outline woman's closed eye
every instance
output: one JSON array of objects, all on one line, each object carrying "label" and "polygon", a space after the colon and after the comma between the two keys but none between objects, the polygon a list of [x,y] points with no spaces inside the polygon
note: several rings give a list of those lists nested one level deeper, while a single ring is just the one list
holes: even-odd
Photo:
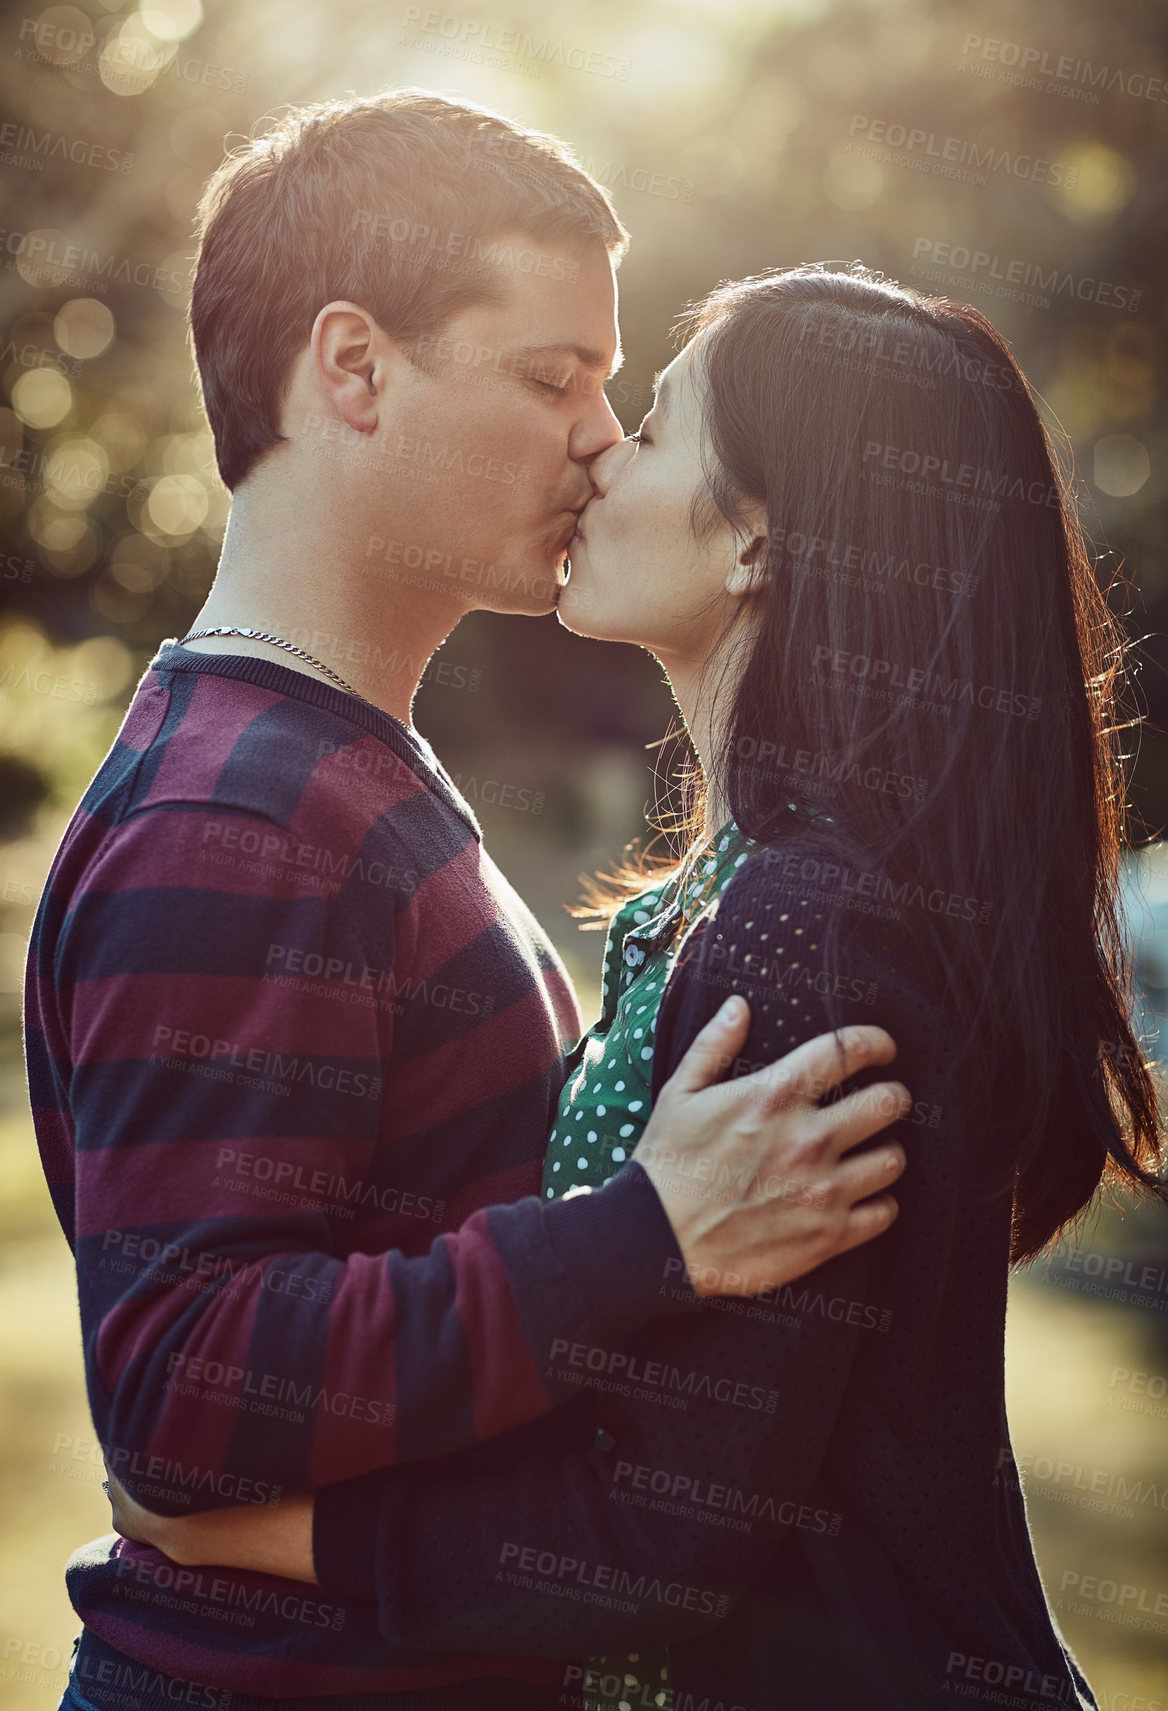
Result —
[{"label": "woman's closed eye", "polygon": [[642,420],[638,431],[628,436],[635,444],[652,445],[656,443],[649,430],[648,423],[653,420],[657,405],[656,397],[653,404]]}]

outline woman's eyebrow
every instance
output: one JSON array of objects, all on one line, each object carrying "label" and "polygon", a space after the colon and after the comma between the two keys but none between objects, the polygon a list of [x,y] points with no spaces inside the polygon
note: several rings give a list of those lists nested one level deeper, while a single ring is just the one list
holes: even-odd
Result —
[{"label": "woman's eyebrow", "polygon": [[663,378],[664,371],[659,371],[654,378],[655,393],[654,398],[654,406],[663,420],[668,421],[670,417],[672,398],[671,384],[667,377]]}]

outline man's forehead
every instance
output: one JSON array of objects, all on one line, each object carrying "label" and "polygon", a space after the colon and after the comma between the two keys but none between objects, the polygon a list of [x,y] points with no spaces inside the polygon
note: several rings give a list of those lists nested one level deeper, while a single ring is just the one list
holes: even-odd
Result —
[{"label": "man's forehead", "polygon": [[612,261],[601,245],[595,245],[582,255],[553,252],[546,259],[562,269],[534,275],[496,264],[496,283],[501,288],[490,316],[499,342],[520,361],[578,363],[589,371],[606,376],[616,373],[623,362],[617,316],[617,285]]}]

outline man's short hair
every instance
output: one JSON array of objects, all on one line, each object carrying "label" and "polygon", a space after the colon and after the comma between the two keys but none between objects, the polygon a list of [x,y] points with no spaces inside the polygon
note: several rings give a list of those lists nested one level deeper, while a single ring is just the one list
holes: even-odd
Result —
[{"label": "man's short hair", "polygon": [[[283,440],[278,421],[292,360],[308,341],[316,314],[330,300],[360,304],[391,336],[411,340],[434,333],[460,310],[498,295],[501,248],[490,240],[513,230],[577,256],[598,245],[617,260],[629,241],[607,195],[558,140],[475,105],[408,88],[373,97],[321,103],[290,110],[269,130],[230,155],[210,181],[200,206],[199,243],[191,306],[192,339],[220,473],[229,489],[239,485],[265,451]],[[526,272],[546,271],[546,258],[512,256],[512,265]]]}]

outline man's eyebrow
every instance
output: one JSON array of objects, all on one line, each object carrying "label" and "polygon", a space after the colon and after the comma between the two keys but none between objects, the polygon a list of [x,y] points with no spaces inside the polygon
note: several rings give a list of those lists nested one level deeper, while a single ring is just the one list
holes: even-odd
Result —
[{"label": "man's eyebrow", "polygon": [[612,378],[624,363],[624,353],[619,347],[610,365],[604,352],[592,347],[568,343],[559,343],[542,346],[523,346],[514,351],[513,355],[525,361],[532,361],[542,358],[574,358],[586,368],[593,370],[604,370],[606,379]]}]

